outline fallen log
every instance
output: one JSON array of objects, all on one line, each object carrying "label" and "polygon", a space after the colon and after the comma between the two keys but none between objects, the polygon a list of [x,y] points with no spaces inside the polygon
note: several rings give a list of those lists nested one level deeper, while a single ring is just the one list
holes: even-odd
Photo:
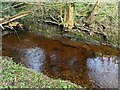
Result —
[{"label": "fallen log", "polygon": [[31,11],[25,11],[27,12],[23,12],[14,16],[8,17],[9,18],[4,18],[1,20],[0,21],[0,25],[6,24],[15,20],[21,18],[30,14],[31,14]]}]

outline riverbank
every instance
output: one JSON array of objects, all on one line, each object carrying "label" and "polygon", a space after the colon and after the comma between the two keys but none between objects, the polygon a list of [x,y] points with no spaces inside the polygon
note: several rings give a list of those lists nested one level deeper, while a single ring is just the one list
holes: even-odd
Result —
[{"label": "riverbank", "polygon": [[31,69],[26,68],[22,65],[21,64],[17,64],[14,62],[13,62],[11,58],[7,57],[3,57],[2,59],[1,57],[0,64],[1,66],[2,64],[2,71],[0,73],[2,73],[2,82],[0,84],[0,88],[81,88],[81,86],[79,86],[68,81],[65,81],[58,79],[55,80],[50,78],[46,76],[41,73],[36,72]]}]

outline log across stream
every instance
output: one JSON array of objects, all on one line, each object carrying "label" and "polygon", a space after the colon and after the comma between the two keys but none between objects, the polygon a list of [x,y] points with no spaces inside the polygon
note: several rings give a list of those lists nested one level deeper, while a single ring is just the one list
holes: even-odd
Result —
[{"label": "log across stream", "polygon": [[120,61],[120,54],[118,49],[107,46],[99,45],[100,46],[88,44],[84,44],[80,42],[76,41],[71,41],[70,39],[62,38],[50,38],[30,33],[20,33],[19,36],[20,39],[14,35],[7,35],[3,36],[2,51],[3,56],[7,56],[12,57],[15,62],[24,64],[26,67],[31,68],[39,72],[41,72],[48,76],[52,78],[59,78],[64,80],[68,80],[72,82],[80,85],[84,87],[94,87],[113,88],[117,88],[118,86],[118,64]]}]

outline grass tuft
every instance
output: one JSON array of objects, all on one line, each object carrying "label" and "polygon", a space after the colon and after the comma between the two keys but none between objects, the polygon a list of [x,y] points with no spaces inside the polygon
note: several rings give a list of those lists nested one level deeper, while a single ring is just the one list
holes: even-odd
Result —
[{"label": "grass tuft", "polygon": [[65,81],[58,79],[55,80],[50,78],[46,76],[41,73],[40,73],[33,71],[35,70],[29,69],[20,64],[15,64],[17,63],[13,62],[12,58],[6,57],[2,57],[4,58],[1,58],[0,62],[0,66],[2,66],[2,70],[0,71],[0,75],[2,75],[2,79],[1,80],[2,82],[0,84],[0,88],[81,88],[81,87],[68,81]]}]

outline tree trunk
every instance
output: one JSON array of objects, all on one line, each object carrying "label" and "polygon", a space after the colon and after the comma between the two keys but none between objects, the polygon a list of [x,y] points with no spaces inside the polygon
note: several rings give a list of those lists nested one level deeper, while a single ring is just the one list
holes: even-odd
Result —
[{"label": "tree trunk", "polygon": [[67,26],[68,30],[71,30],[74,26],[74,3],[70,3],[68,13],[68,19],[67,21],[68,27]]},{"label": "tree trunk", "polygon": [[97,16],[100,10],[103,6],[104,3],[103,0],[97,0],[97,1],[92,12],[91,13],[91,14],[87,20],[86,23],[87,26],[91,25],[95,20],[96,18],[96,14]]}]

